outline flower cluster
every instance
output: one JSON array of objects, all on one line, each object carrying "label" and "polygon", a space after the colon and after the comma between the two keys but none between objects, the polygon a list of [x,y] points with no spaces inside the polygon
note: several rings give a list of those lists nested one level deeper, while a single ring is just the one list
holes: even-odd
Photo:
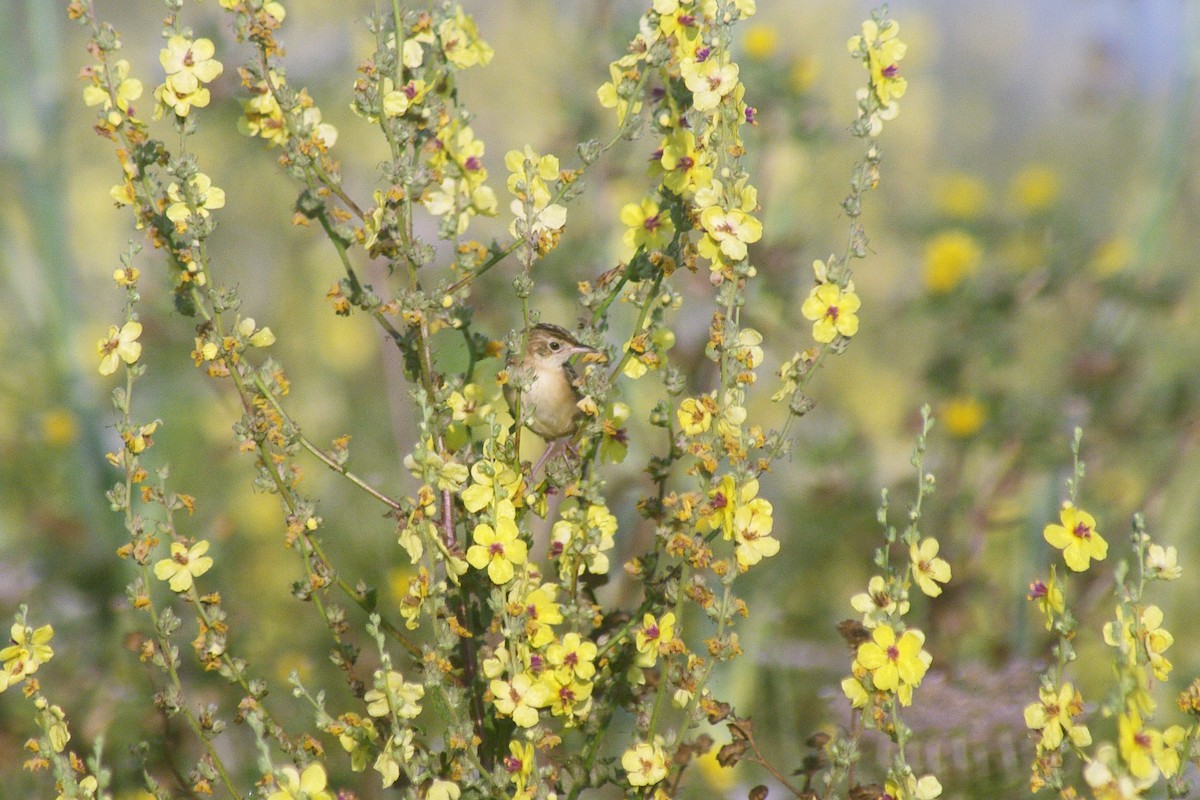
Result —
[{"label": "flower cluster", "polygon": [[507,188],[514,198],[509,205],[514,218],[509,227],[510,236],[529,244],[540,256],[553,249],[566,225],[567,208],[554,200],[561,194],[560,186],[567,186],[572,176],[561,173],[558,158],[550,154],[544,155],[538,154],[527,145],[523,150],[510,150],[505,157],[505,166],[509,173]]},{"label": "flower cluster", "polygon": [[[1140,798],[1161,779],[1176,780],[1197,728],[1172,725],[1163,729],[1149,724],[1157,706],[1150,693],[1151,682],[1166,680],[1173,666],[1165,654],[1175,639],[1164,627],[1161,607],[1143,601],[1147,582],[1176,580],[1181,574],[1174,549],[1151,543],[1140,515],[1135,515],[1132,545],[1137,565],[1131,575],[1122,564],[1115,592],[1118,601],[1113,619],[1103,626],[1102,640],[1113,649],[1117,692],[1105,705],[1105,714],[1117,717],[1118,742],[1094,746],[1087,724],[1077,720],[1085,710],[1083,697],[1065,675],[1067,665],[1075,659],[1075,644],[1080,628],[1067,602],[1065,583],[1052,566],[1049,578],[1032,583],[1029,599],[1035,601],[1045,620],[1046,630],[1054,633],[1056,661],[1043,673],[1038,702],[1025,707],[1025,722],[1036,738],[1036,756],[1031,769],[1031,788],[1035,791],[1047,786],[1073,796],[1064,767],[1064,755],[1072,751],[1083,765],[1083,777],[1096,798]],[[1095,517],[1073,504],[1084,469],[1078,455],[1082,433],[1077,428],[1073,444],[1075,475],[1068,483],[1073,498],[1061,508],[1060,523],[1045,526],[1045,541],[1060,550],[1070,572],[1085,572],[1108,555],[1108,545],[1098,532]],[[1186,691],[1179,703],[1187,711]]]},{"label": "flower cluster", "polygon": [[223,71],[223,65],[214,58],[215,48],[212,41],[206,38],[192,39],[185,35],[177,34],[168,39],[166,47],[160,51],[160,62],[166,76],[164,82],[155,89],[154,96],[158,104],[155,111],[155,119],[160,118],[165,110],[169,110],[179,117],[187,117],[193,107],[202,108],[209,104],[211,97],[206,85],[216,79]]},{"label": "flower cluster", "polygon": [[[875,563],[883,572],[870,578],[866,592],[851,597],[851,605],[861,616],[857,623],[845,622],[841,630],[854,651],[850,675],[841,680],[841,689],[853,708],[862,710],[865,725],[883,731],[897,744],[896,757],[887,777],[887,791],[891,797],[936,798],[943,789],[936,777],[929,775],[918,778],[906,762],[904,746],[910,734],[898,711],[913,704],[914,691],[920,686],[932,663],[932,655],[925,649],[926,635],[905,619],[911,608],[909,596],[914,584],[925,596],[938,597],[951,577],[951,566],[939,556],[940,544],[936,538],[920,535],[921,509],[924,498],[934,490],[934,476],[923,469],[925,438],[933,423],[928,406],[922,409],[923,425],[912,460],[918,474],[917,500],[909,510],[907,526],[899,533],[888,524],[887,492],[877,517],[884,526],[884,544],[876,552]],[[892,565],[894,544],[906,544],[908,559],[902,568]]]},{"label": "flower cluster", "polygon": [[[757,192],[735,160],[741,147],[740,128],[753,120],[754,112],[744,101],[744,87],[739,79],[739,66],[733,61],[725,32],[731,23],[754,14],[754,2],[739,0],[721,9],[717,3],[698,0],[658,0],[642,19],[640,31],[627,54],[610,65],[610,79],[597,93],[603,107],[616,109],[618,125],[625,131],[644,112],[643,86],[658,79],[665,88],[650,110],[651,125],[659,143],[651,159],[651,176],[661,181],[658,189],[641,200],[623,206],[620,216],[627,229],[622,239],[624,257],[634,260],[639,253],[660,264],[664,258],[691,264],[697,254],[709,262],[713,283],[754,273],[748,262],[748,246],[761,239]],[[698,220],[699,238],[678,245],[684,209]],[[681,108],[674,98],[687,97],[687,105]]]}]

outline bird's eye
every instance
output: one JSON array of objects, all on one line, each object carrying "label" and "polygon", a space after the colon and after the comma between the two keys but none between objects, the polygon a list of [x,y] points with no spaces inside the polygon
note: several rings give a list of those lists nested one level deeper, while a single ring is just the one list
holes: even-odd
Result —
[{"label": "bird's eye", "polygon": [[549,342],[549,348],[553,351],[558,351],[561,347],[561,342],[553,340]]}]

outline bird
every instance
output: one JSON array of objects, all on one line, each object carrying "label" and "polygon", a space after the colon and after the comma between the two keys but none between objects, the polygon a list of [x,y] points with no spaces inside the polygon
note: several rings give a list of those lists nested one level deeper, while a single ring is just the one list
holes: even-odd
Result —
[{"label": "bird", "polygon": [[[576,376],[568,361],[574,355],[597,353],[595,349],[583,344],[563,327],[542,322],[529,331],[524,352],[520,360],[510,365],[516,369],[532,372],[532,380],[527,390],[520,393],[520,413],[530,415],[526,427],[551,444],[575,433],[582,413],[577,404],[581,396],[575,385]],[[510,384],[505,387],[506,399],[515,412],[517,405],[517,392]],[[533,472],[544,462],[552,448],[548,448]]]}]

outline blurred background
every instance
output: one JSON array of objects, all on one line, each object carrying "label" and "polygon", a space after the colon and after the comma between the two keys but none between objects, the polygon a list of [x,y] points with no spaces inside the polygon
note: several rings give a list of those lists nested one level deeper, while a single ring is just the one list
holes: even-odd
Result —
[{"label": "blurred background", "polygon": [[[890,5],[910,50],[902,66],[910,87],[883,138],[882,185],[865,203],[872,255],[855,266],[863,329],[813,384],[817,408],[800,423],[793,455],[763,482],[784,548],[741,585],[753,614],[741,629],[746,657],[721,674],[716,691],[754,718],[768,755],[786,771],[801,764],[808,735],[846,720],[837,687],[850,659],[834,628],[871,576],[880,488],[889,488],[898,522],[916,482],[908,461],[923,402],[939,417],[926,462],[939,479],[924,524],[954,568],[954,580],[937,602],[915,599],[914,617],[936,659],[912,714],[917,771],[936,770],[949,797],[994,797],[1024,790],[1032,748],[1022,721],[1048,641],[1024,597],[1051,557],[1040,533],[1064,497],[1073,426],[1085,427],[1083,504],[1096,515],[1114,560],[1126,556],[1130,515],[1142,509],[1155,540],[1178,547],[1186,578],[1153,594],[1175,636],[1171,682],[1155,691],[1169,720],[1173,697],[1200,669],[1200,619],[1195,614],[1200,558],[1200,347],[1195,248],[1198,217],[1196,76],[1200,65],[1200,3],[1168,0],[908,0]],[[137,779],[127,745],[141,737],[181,737],[146,702],[156,679],[131,652],[141,620],[124,612],[127,566],[112,555],[126,537],[103,495],[116,476],[102,455],[117,446],[109,395],[114,383],[96,374],[95,343],[119,317],[123,296],[109,277],[136,230],[107,194],[121,172],[81,98],[86,36],[47,0],[6,0],[0,19],[0,524],[0,622],[27,602],[35,625],[53,621],[57,655],[42,679],[68,713],[80,748],[105,731],[107,758],[126,789]],[[240,287],[247,314],[279,335],[274,350],[294,381],[288,409],[316,442],[351,434],[351,469],[395,495],[413,489],[400,461],[412,437],[407,389],[394,354],[367,317],[336,318],[324,296],[341,268],[320,232],[289,225],[297,190],[261,142],[236,135],[238,65],[248,58],[211,2],[185,9],[197,34],[213,38],[224,67],[194,143],[203,170],[228,194],[210,250],[218,276]],[[846,132],[864,74],[844,47],[872,6],[856,0],[759,0],[757,16],[740,28],[739,61],[760,124],[748,135],[750,170],[759,188],[766,234],[751,254],[760,271],[747,322],[765,333],[767,353],[752,421],[778,425],[770,372],[811,340],[797,310],[811,283],[811,261],[843,250],[848,223],[838,208],[860,146]],[[192,323],[174,314],[162,260],[152,250],[139,255],[147,378],[139,386],[141,415],[162,419],[151,462],[171,465],[171,487],[198,497],[187,533],[212,540],[218,567],[206,579],[223,594],[236,649],[259,667],[286,708],[290,670],[319,683],[329,671],[324,630],[288,590],[300,567],[282,548],[283,526],[275,498],[252,491],[252,461],[233,446],[236,399],[191,366]],[[497,53],[491,67],[464,72],[460,85],[498,194],[504,194],[503,153],[528,143],[573,165],[576,142],[611,136],[614,123],[594,97],[644,9],[631,2],[495,0],[464,3]],[[375,129],[349,112],[355,66],[374,48],[361,20],[374,3],[290,0],[284,30],[290,83],[306,87],[341,135],[336,149],[352,196],[369,198],[385,148]],[[655,142],[623,143],[589,174],[560,246],[534,273],[542,318],[573,326],[575,284],[615,266],[622,228],[616,212],[649,186],[642,167]],[[311,461],[304,486],[320,503],[329,554],[350,579],[402,593],[406,575],[391,523],[346,484]],[[141,0],[98,1],[97,14],[115,24],[147,99],[159,79],[160,9]],[[1112,611],[1110,570],[1071,584],[1086,627],[1076,682],[1094,699],[1110,679],[1098,626]],[[630,456],[607,472],[626,557],[636,548],[644,418],[651,401],[634,393]],[[706,276],[676,275],[686,299],[671,357],[700,378],[709,311]],[[19,697],[0,700],[0,778],[17,793],[47,790],[19,769],[29,720]],[[478,327],[499,340],[520,322],[507,296],[510,276],[497,268],[475,293]],[[689,792],[707,797],[762,782],[762,772],[713,768],[692,775]],[[505,217],[472,222],[476,239],[505,238]],[[198,699],[222,697],[210,676],[192,675]],[[331,711],[350,708],[338,678],[329,678]],[[387,277],[359,260],[379,289]],[[1096,738],[1115,735],[1100,719]]]}]

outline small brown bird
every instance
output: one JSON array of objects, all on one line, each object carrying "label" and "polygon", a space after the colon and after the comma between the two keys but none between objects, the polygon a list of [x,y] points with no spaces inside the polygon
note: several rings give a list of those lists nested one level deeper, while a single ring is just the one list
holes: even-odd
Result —
[{"label": "small brown bird", "polygon": [[[574,384],[576,377],[568,362],[571,357],[578,354],[596,353],[595,349],[582,344],[570,333],[560,326],[543,323],[535,326],[528,334],[526,348],[520,361],[513,364],[514,368],[532,371],[532,384],[520,397],[521,413],[531,415],[527,427],[549,443],[575,433],[581,413],[577,405],[580,395]],[[510,406],[516,409],[516,391],[510,386],[505,386],[505,394]]]}]

